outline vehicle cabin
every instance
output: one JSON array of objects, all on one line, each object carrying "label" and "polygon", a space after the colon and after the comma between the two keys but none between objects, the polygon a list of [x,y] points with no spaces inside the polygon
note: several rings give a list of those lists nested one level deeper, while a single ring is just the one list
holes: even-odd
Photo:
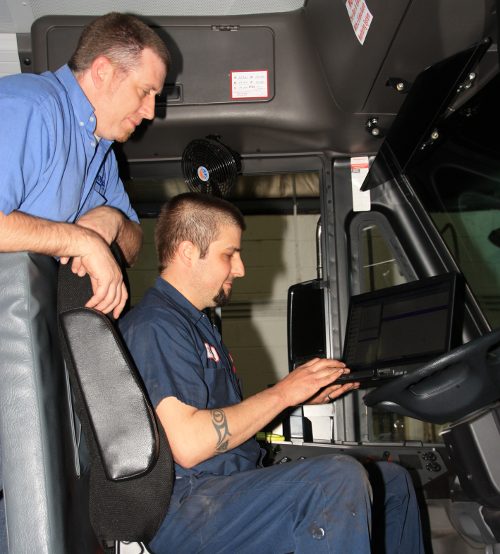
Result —
[{"label": "vehicle cabin", "polygon": [[[303,361],[318,356],[344,360],[364,378],[360,389],[324,406],[298,406],[261,431],[271,464],[332,452],[399,463],[410,471],[419,499],[427,553],[464,554],[500,552],[500,194],[498,3],[492,0],[345,0],[304,0],[213,2],[104,2],[98,6],[61,2],[0,2],[0,75],[54,71],[67,62],[85,24],[97,16],[115,10],[136,13],[157,31],[170,50],[171,63],[162,92],[156,97],[154,121],[145,121],[125,144],[114,144],[120,174],[145,234],[139,261],[127,271],[131,307],[139,301],[158,273],[153,230],[161,206],[179,193],[191,191],[222,196],[240,208],[248,225],[241,245],[247,278],[235,284],[231,303],[210,313],[232,354],[246,397],[270,386]],[[98,550],[88,515],[89,460],[60,351],[55,310],[57,275],[53,259],[30,255],[0,254],[1,356],[10,370],[2,371],[0,400],[3,488],[11,553],[32,552],[87,554]],[[137,438],[151,424],[145,403],[130,416],[130,435]],[[122,365],[106,385],[127,395],[135,383]],[[84,323],[75,338],[86,357],[95,347]],[[125,465],[144,462],[133,447],[119,454]],[[131,552],[134,546],[116,539],[110,551]],[[111,421],[103,405],[90,406],[89,422],[97,412]],[[33,300],[29,310],[13,310],[26,296]],[[148,430],[151,449],[160,448]]]}]

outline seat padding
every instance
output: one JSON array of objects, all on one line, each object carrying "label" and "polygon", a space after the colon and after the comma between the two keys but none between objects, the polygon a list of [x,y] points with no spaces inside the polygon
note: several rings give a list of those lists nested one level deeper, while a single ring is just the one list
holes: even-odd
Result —
[{"label": "seat padding", "polygon": [[122,347],[113,325],[105,315],[93,309],[87,308],[79,308],[61,314],[61,323],[73,361],[74,367],[78,368],[77,376],[103,465],[107,479],[116,480],[136,477],[148,472],[156,461],[158,456],[159,444],[158,432],[153,413],[135,373],[131,369],[133,364]]},{"label": "seat padding", "polygon": [[76,413],[81,423],[90,458],[89,512],[92,527],[101,544],[106,545],[117,541],[149,543],[166,515],[172,489],[174,472],[172,456],[165,433],[143,387],[141,378],[111,320],[106,316],[84,306],[93,293],[88,275],[82,278],[72,273],[70,263],[59,267],[58,292],[58,307],[60,324],[61,346],[70,379]]}]

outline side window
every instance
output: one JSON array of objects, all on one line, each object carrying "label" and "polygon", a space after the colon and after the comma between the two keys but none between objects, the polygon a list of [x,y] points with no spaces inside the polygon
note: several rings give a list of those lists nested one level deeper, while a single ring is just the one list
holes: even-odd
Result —
[{"label": "side window", "polygon": [[415,175],[421,188],[424,178],[434,194],[424,198],[429,213],[447,246],[464,275],[492,328],[500,327],[500,303],[498,291],[500,286],[500,182],[492,176],[486,175],[486,171],[481,174],[464,168],[442,165],[425,177],[421,174]]},{"label": "side window", "polygon": [[358,221],[356,226],[358,226],[359,262],[358,270],[360,277],[359,290],[356,292],[363,293],[403,283],[407,281],[404,275],[400,264],[395,254],[385,238],[387,231],[381,221],[371,218],[367,221]]},{"label": "side window", "polygon": [[[350,226],[351,248],[351,257],[353,280],[351,287],[353,294],[362,293],[396,285],[416,279],[415,275],[393,230],[383,215],[375,212],[360,213],[352,221]],[[412,440],[434,443],[440,441],[438,426],[396,414],[366,407],[361,398],[367,391],[358,392],[358,409],[366,416],[361,419],[363,427],[360,434],[363,441],[378,442],[398,442]]]},{"label": "side window", "polygon": [[418,163],[407,170],[407,178],[447,245],[457,264],[466,278],[467,282],[491,328],[500,327],[500,304],[498,291],[500,286],[500,168],[499,156],[500,140],[494,122],[498,121],[499,115],[498,89],[500,78],[497,74],[461,107],[448,117],[442,126],[441,138]]}]

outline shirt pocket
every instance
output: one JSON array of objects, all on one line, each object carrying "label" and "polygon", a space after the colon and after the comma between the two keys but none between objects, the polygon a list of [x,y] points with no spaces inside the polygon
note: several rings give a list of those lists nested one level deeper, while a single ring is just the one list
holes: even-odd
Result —
[{"label": "shirt pocket", "polygon": [[209,395],[209,404],[213,407],[222,407],[236,403],[241,400],[238,390],[230,374],[230,370],[224,367],[221,363],[217,364],[210,359],[205,367],[205,380]]}]

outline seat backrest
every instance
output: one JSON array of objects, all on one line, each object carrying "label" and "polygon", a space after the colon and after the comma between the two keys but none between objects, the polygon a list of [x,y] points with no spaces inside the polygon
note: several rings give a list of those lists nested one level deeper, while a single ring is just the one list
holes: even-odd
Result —
[{"label": "seat backrest", "polygon": [[0,360],[1,375],[0,396],[0,455],[2,459],[4,499],[10,553],[36,552],[40,554],[85,554],[96,551],[97,544],[88,517],[88,480],[80,462],[77,451],[78,436],[73,425],[67,381],[59,345],[56,309],[57,264],[51,257],[22,252],[0,254]]},{"label": "seat backrest", "polygon": [[89,505],[91,522],[96,535],[103,545],[107,546],[116,541],[128,541],[149,542],[156,532],[166,513],[173,484],[173,461],[165,434],[145,391],[140,377],[112,321],[102,313],[83,306],[92,294],[89,277],[81,278],[73,274],[69,265],[60,267],[59,276],[58,306],[61,331],[61,342],[74,396],[76,412],[80,420],[90,455],[90,482]]}]

